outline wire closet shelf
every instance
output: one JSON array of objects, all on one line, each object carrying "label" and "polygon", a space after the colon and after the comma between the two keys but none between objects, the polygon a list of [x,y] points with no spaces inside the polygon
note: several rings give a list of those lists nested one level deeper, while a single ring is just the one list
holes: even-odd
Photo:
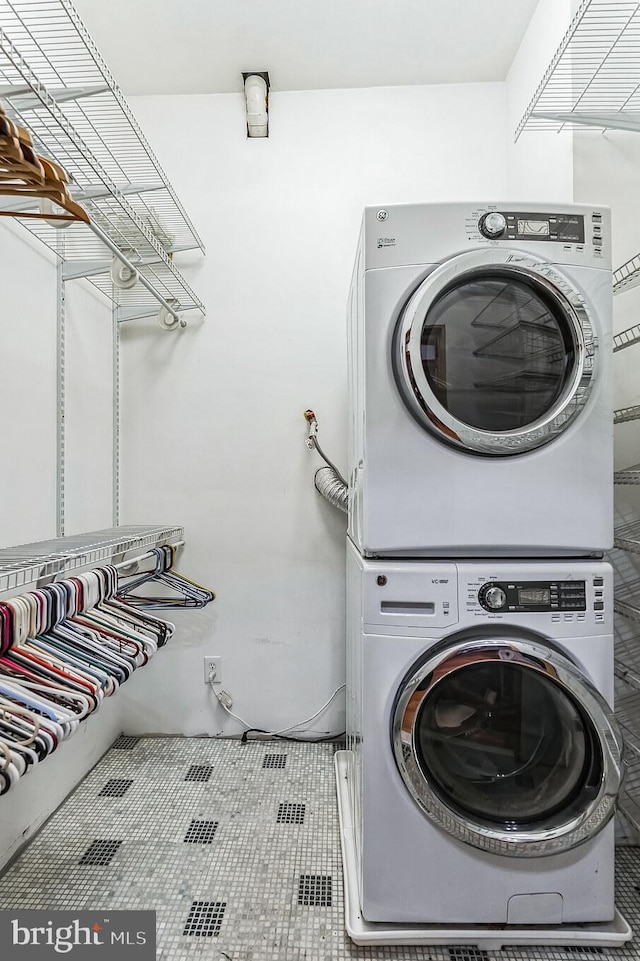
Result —
[{"label": "wire closet shelf", "polygon": [[[640,132],[640,2],[636,0],[582,0],[562,41],[516,129],[515,140],[526,130],[538,129],[557,130],[585,127],[602,131],[612,129]],[[640,255],[635,255],[613,273],[613,292],[617,294],[640,284]],[[616,336],[613,350],[620,350],[638,341],[640,328],[635,327]]]},{"label": "wire closet shelf", "polygon": [[[204,306],[171,260],[175,252],[204,249],[203,243],[183,208],[116,83],[70,0],[0,0],[0,97],[10,114],[31,133],[38,152],[62,165],[71,179],[72,198],[83,205],[91,217],[91,226],[75,222],[60,231],[42,220],[23,221],[23,225],[64,260],[64,279],[85,277],[122,309],[121,319],[144,315],[144,308],[163,306],[173,312],[197,310],[204,314]],[[135,267],[142,280],[128,290],[113,286],[110,271],[114,254]],[[17,211],[26,208],[26,202],[5,200],[0,209]]]},{"label": "wire closet shelf", "polygon": [[183,527],[152,525],[126,525],[117,527],[44,541],[0,549],[0,592],[11,591],[39,581],[82,568],[120,561],[127,552],[161,546],[181,538],[184,531]]},{"label": "wire closet shelf", "polygon": [[516,130],[515,139],[526,129],[538,128],[559,130],[566,126],[585,126],[602,129],[611,128],[640,131],[640,3],[635,0],[582,0],[565,35]]}]

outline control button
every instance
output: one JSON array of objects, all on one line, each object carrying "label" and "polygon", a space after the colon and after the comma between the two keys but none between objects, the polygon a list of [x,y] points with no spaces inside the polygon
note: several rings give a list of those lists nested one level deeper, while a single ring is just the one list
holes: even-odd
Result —
[{"label": "control button", "polygon": [[594,587],[600,587],[604,585],[604,579],[601,577],[596,577],[593,579],[593,583]]},{"label": "control button", "polygon": [[594,246],[598,247],[602,247],[603,241],[601,237],[594,236],[593,238],[593,242]]},{"label": "control button", "polygon": [[486,237],[491,239],[496,238],[502,235],[506,229],[507,224],[505,216],[501,213],[497,212],[490,212],[482,216],[478,223],[478,227],[481,234]]},{"label": "control button", "polygon": [[600,611],[604,610],[604,602],[600,601],[596,601],[593,606],[595,611]]},{"label": "control button", "polygon": [[504,590],[500,586],[488,584],[483,585],[479,592],[478,598],[482,606],[488,610],[501,610],[506,604],[507,596]]}]

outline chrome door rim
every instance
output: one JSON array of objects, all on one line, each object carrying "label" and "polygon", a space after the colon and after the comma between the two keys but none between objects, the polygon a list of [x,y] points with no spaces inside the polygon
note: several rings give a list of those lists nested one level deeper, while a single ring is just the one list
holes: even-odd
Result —
[{"label": "chrome door rim", "polygon": [[[623,774],[623,743],[619,730],[603,697],[565,656],[539,642],[512,638],[486,638],[457,642],[442,648],[422,662],[405,682],[394,707],[391,732],[393,753],[401,777],[410,794],[429,819],[457,839],[483,851],[514,857],[542,857],[569,851],[595,836],[608,822],[614,813]],[[459,812],[445,802],[427,779],[416,758],[415,723],[424,702],[442,680],[469,663],[460,659],[471,652],[476,656],[483,655],[477,663],[505,660],[538,672],[557,684],[581,707],[593,726],[602,752],[603,772],[598,792],[581,814],[554,825],[536,829],[510,830]],[[423,683],[419,704],[412,697]]]},{"label": "chrome door rim", "polygon": [[[535,449],[549,442],[565,430],[584,408],[592,388],[598,346],[587,306],[582,296],[554,265],[515,250],[492,249],[463,253],[446,261],[429,274],[410,298],[402,312],[397,326],[394,353],[397,379],[403,398],[420,424],[451,445],[479,454],[507,456]],[[485,431],[465,423],[451,414],[437,399],[425,375],[420,352],[420,343],[424,321],[430,306],[438,296],[453,284],[483,273],[491,266],[542,288],[556,302],[569,326],[575,354],[573,371],[560,396],[545,415],[522,429],[497,432]]]}]

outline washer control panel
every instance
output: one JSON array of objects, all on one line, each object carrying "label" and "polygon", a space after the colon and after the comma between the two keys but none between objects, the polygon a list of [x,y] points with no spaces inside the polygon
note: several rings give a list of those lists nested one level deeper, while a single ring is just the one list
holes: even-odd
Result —
[{"label": "washer control panel", "polygon": [[565,581],[541,581],[485,582],[478,591],[478,602],[487,611],[549,612],[566,611],[586,611],[586,582],[577,580]]}]

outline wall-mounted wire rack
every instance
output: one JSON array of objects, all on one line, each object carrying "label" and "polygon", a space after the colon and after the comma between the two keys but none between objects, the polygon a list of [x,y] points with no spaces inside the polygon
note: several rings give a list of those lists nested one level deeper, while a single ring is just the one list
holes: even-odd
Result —
[{"label": "wall-mounted wire rack", "polygon": [[[615,129],[640,132],[640,4],[635,0],[582,0],[561,43],[517,126],[515,140],[526,130],[541,129],[561,130],[587,127],[598,130]],[[614,295],[640,284],[640,255],[636,255],[613,273]],[[640,339],[638,335],[632,340],[614,345],[614,350]]]},{"label": "wall-mounted wire rack", "polygon": [[564,37],[531,100],[516,130],[515,139],[526,129],[561,129],[565,127],[585,126],[602,129],[611,128],[640,131],[640,4],[635,0],[582,0]]},{"label": "wall-mounted wire rack", "polygon": [[635,325],[614,335],[613,340],[613,352],[617,352],[640,341],[640,325]]},{"label": "wall-mounted wire rack", "polygon": [[[621,524],[617,526],[614,532],[614,545],[624,551],[630,551],[634,554],[640,554],[640,521],[633,521],[629,524]],[[631,473],[637,469],[631,467],[627,473]],[[638,483],[638,481],[630,481],[627,483]],[[640,596],[640,584],[638,593]],[[621,470],[620,473],[625,473]]]},{"label": "wall-mounted wire rack", "polygon": [[613,275],[613,289],[614,295],[636,286],[640,283],[640,255],[636,255],[616,270]]},{"label": "wall-mounted wire rack", "polygon": [[636,420],[640,418],[640,404],[620,409],[614,411],[614,424],[617,424]]},{"label": "wall-mounted wire rack", "polygon": [[[640,639],[636,636],[622,637],[616,647],[615,672],[617,678],[625,681],[627,686],[640,693]],[[621,696],[630,693],[621,687]]]},{"label": "wall-mounted wire rack", "polygon": [[[43,221],[25,220],[21,223],[58,255],[64,239],[64,280],[85,277],[117,304],[121,321],[152,315],[161,306],[177,319],[179,312],[197,310],[204,314],[204,307],[173,262],[173,253],[204,247],[118,87],[70,0],[0,0],[0,96],[16,120],[30,131],[37,151],[61,164],[71,178],[71,195],[87,209],[92,221],[90,227],[77,222],[60,231]],[[140,281],[129,290],[113,286],[110,272],[114,256],[138,271]],[[2,209],[21,210],[22,199],[2,204]]]},{"label": "wall-mounted wire rack", "polygon": [[616,668],[616,683],[615,687],[616,715],[622,731],[627,749],[626,754],[626,776],[622,795],[619,801],[619,806],[636,830],[640,832],[640,728],[637,721],[640,716],[640,691],[629,675],[623,677]]},{"label": "wall-mounted wire rack", "polygon": [[640,484],[640,464],[619,470],[614,473],[614,484],[619,485],[635,485]]},{"label": "wall-mounted wire rack", "polygon": [[80,568],[112,563],[121,560],[126,552],[159,546],[180,539],[184,528],[175,526],[122,526],[44,541],[0,549],[0,592],[10,591],[67,573]]}]

